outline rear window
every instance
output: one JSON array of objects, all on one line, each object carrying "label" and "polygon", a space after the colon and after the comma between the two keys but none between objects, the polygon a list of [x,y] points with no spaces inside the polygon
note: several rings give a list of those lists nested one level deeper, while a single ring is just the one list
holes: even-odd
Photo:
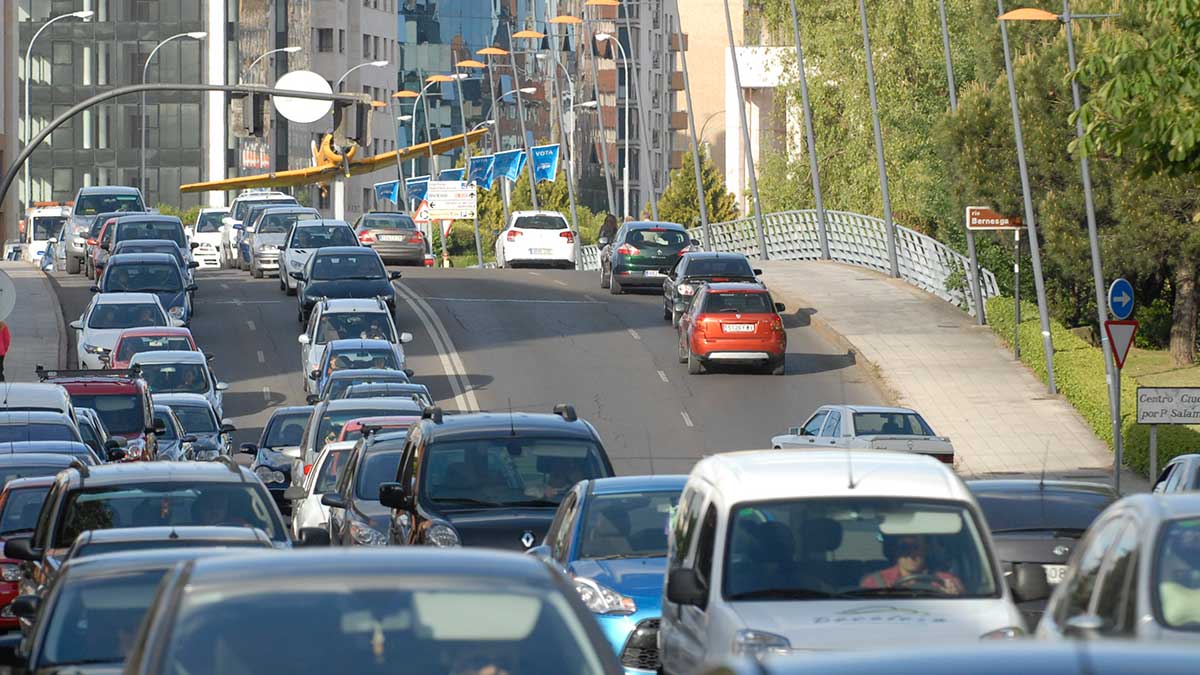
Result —
[{"label": "rear window", "polygon": [[184,428],[184,432],[188,434],[210,434],[218,432],[219,428],[217,421],[211,408],[207,406],[189,405],[176,405],[171,406]]},{"label": "rear window", "polygon": [[871,435],[906,435],[929,436],[935,435],[932,430],[919,415],[914,413],[892,412],[862,412],[853,414],[853,422],[856,436]]},{"label": "rear window", "polygon": [[991,530],[995,532],[1014,531],[1051,531],[1062,530],[1082,532],[1088,528],[1096,517],[1113,501],[1111,497],[1102,493],[1061,490],[1050,487],[1040,490],[1036,487],[1026,492],[1007,491],[981,492],[973,491]]},{"label": "rear window", "polygon": [[356,498],[363,500],[378,501],[379,488],[382,483],[395,480],[399,466],[402,452],[398,451],[385,452],[368,454],[364,457],[357,479],[356,492]]},{"label": "rear window", "polygon": [[254,206],[259,206],[268,203],[275,205],[292,204],[299,204],[294,198],[288,197],[279,197],[277,198],[239,201],[235,207],[232,215],[232,219],[240,221],[244,219],[249,209]]},{"label": "rear window", "polygon": [[343,426],[351,420],[366,417],[384,416],[397,414],[397,410],[392,406],[391,408],[365,408],[327,413],[322,417],[317,428],[318,449],[324,445],[335,441],[340,434]]},{"label": "rear window", "polygon": [[[0,536],[23,530],[33,530],[42,505],[50,487],[27,488],[10,491],[4,503],[3,510],[0,514]],[[15,476],[6,476],[5,480],[15,478]],[[46,468],[46,475],[50,474],[51,470]]]},{"label": "rear window", "polygon": [[91,408],[96,411],[110,433],[128,435],[144,433],[146,425],[145,405],[140,394],[106,394],[102,395],[72,394],[71,399],[75,407]]},{"label": "rear window", "polygon": [[514,222],[514,227],[522,229],[563,230],[569,229],[565,219],[559,216],[545,215],[532,215],[530,216],[518,216]]},{"label": "rear window", "polygon": [[727,292],[723,293],[707,293],[701,313],[736,313],[740,314],[773,313],[774,311],[769,294],[762,292]]},{"label": "rear window", "polygon": [[74,207],[73,213],[77,215],[84,215],[93,216],[101,213],[122,211],[127,212],[139,212],[145,210],[141,198],[136,194],[91,194],[80,197]]},{"label": "rear window", "polygon": [[188,338],[181,336],[147,336],[143,337],[128,337],[121,340],[118,346],[116,361],[129,361],[136,353],[159,351],[193,351],[193,346]]},{"label": "rear window", "polygon": [[215,211],[203,213],[200,215],[196,224],[196,233],[212,233],[219,232],[223,225],[222,220],[227,214],[223,212]]},{"label": "rear window", "polygon": [[77,441],[81,440],[73,427],[64,424],[33,423],[29,424],[10,424],[0,425],[0,443],[22,442],[29,441]]},{"label": "rear window", "polygon": [[327,398],[330,399],[336,399],[343,398],[349,388],[354,385],[361,384],[390,383],[388,382],[401,383],[408,383],[408,378],[399,371],[397,371],[398,375],[394,377],[373,376],[357,377],[336,378],[331,381]]},{"label": "rear window", "polygon": [[748,261],[741,259],[698,259],[689,261],[686,268],[686,275],[691,276],[724,277],[753,277],[753,271]]},{"label": "rear window", "polygon": [[626,242],[636,247],[665,248],[681,248],[689,242],[689,237],[684,231],[671,229],[650,228],[630,230],[626,236]]},{"label": "rear window", "polygon": [[165,317],[156,304],[146,303],[106,303],[95,306],[89,318],[87,326],[97,329],[119,329],[141,327],[154,327],[167,325]]},{"label": "rear window", "polygon": [[395,214],[376,214],[364,216],[361,223],[362,227],[370,229],[397,229],[416,230],[416,224],[409,215],[397,213]]},{"label": "rear window", "polygon": [[186,246],[187,244],[181,224],[169,221],[149,221],[123,220],[117,224],[116,240],[120,241],[135,240],[165,240],[172,241],[181,246]]}]

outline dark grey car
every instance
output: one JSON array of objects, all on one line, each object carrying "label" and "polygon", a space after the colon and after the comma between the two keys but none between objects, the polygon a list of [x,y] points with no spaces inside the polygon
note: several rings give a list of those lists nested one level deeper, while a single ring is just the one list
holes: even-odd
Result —
[{"label": "dark grey car", "polygon": [[371,212],[363,215],[352,225],[361,243],[374,249],[386,263],[394,263],[420,266],[424,264],[426,249],[425,237],[408,214],[397,212]]}]

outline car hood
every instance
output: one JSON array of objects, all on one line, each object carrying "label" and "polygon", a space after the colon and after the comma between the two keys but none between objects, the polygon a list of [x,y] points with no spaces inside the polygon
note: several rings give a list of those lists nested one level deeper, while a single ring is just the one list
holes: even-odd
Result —
[{"label": "car hood", "polygon": [[533,545],[543,540],[556,511],[553,507],[516,507],[444,512],[443,517],[451,523],[458,532],[463,546],[474,546],[521,551],[529,549],[521,542],[526,532],[531,533]]},{"label": "car hood", "polygon": [[654,599],[661,603],[666,565],[666,557],[650,557],[602,560],[592,559],[582,559],[573,561],[569,566],[575,576],[586,577],[628,596],[635,596],[639,599],[638,607],[644,607],[643,599]]},{"label": "car hood", "polygon": [[981,599],[889,599],[882,601],[871,600],[736,602],[729,603],[745,628],[773,633],[787,638],[796,651],[861,650],[866,643],[873,647],[883,647],[925,643],[931,634],[937,634],[939,644],[952,641],[977,642],[983,634],[1005,627],[1022,625],[1014,610],[1010,612],[1001,598]]},{"label": "car hood", "polygon": [[163,461],[183,461],[182,445],[179,440],[158,440],[157,459]]},{"label": "car hood", "polygon": [[87,344],[106,348],[110,350],[114,348],[117,340],[120,335],[125,329],[121,328],[113,329],[103,329],[87,328],[81,336],[80,341]]},{"label": "car hood", "polygon": [[185,306],[186,298],[186,291],[180,290],[178,291],[154,291],[154,293],[159,299],[164,309],[168,310],[173,307],[180,307]]},{"label": "car hood", "polygon": [[381,296],[389,297],[394,293],[389,281],[385,279],[360,280],[359,279],[347,280],[314,281],[306,282],[304,290],[307,296],[322,296],[328,298],[358,298],[363,299]]},{"label": "car hood", "polygon": [[264,466],[290,474],[293,460],[282,453],[283,447],[278,452],[274,449],[266,447],[260,447],[254,462],[254,466]]},{"label": "car hood", "polygon": [[286,233],[264,233],[254,235],[253,242],[258,246],[262,246],[269,245],[278,247],[282,246],[285,242],[287,235]]}]

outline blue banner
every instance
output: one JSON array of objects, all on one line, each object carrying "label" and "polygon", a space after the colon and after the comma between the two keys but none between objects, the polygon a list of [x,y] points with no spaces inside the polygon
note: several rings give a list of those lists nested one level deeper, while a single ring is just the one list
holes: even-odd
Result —
[{"label": "blue banner", "polygon": [[517,180],[525,164],[526,158],[526,154],[524,149],[515,149],[495,154],[494,172],[496,177],[502,177],[514,182]]},{"label": "blue banner", "polygon": [[377,201],[381,201],[386,200],[395,203],[399,203],[399,180],[394,180],[374,184],[375,197]]},{"label": "blue banner", "polygon": [[407,191],[409,200],[417,204],[426,197],[430,177],[429,175],[411,178],[406,180]]},{"label": "blue banner", "polygon": [[536,182],[547,181],[554,182],[557,171],[559,158],[559,144],[541,146],[535,146],[531,149],[534,165],[534,178]]},{"label": "blue banner", "polygon": [[473,183],[482,188],[491,190],[494,178],[495,155],[486,155],[486,156],[472,157],[470,161],[470,169],[468,178],[468,182]]},{"label": "blue banner", "polygon": [[462,181],[466,170],[462,168],[456,168],[454,169],[448,169],[442,170],[439,174],[438,181]]}]

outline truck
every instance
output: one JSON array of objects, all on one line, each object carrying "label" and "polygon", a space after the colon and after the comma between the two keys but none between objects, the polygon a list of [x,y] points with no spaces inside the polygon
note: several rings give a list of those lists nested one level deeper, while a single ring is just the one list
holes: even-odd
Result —
[{"label": "truck", "polygon": [[910,408],[848,405],[827,405],[819,407],[801,426],[790,427],[786,433],[771,438],[771,447],[775,449],[847,449],[890,450],[931,456],[948,465],[954,465],[955,452],[949,438],[937,435],[920,414]]},{"label": "truck", "polygon": [[35,202],[27,211],[24,223],[24,241],[28,244],[26,248],[26,259],[40,267],[49,245],[49,240],[58,238],[71,214],[73,202]]}]

